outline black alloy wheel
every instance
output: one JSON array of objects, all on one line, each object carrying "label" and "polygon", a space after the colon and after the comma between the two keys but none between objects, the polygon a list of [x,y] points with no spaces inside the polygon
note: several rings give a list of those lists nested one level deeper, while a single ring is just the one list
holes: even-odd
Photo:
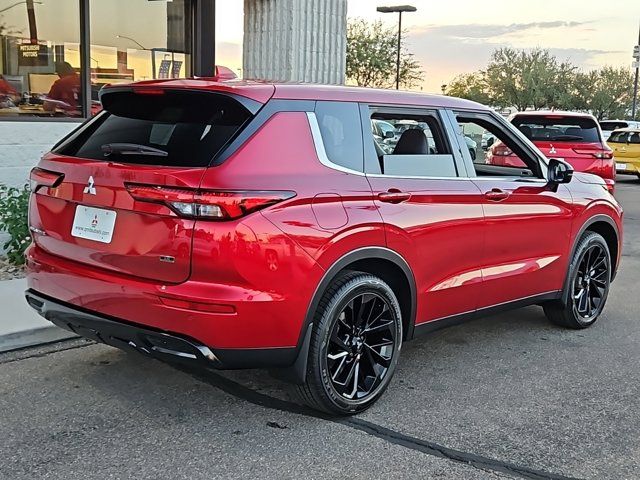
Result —
[{"label": "black alloy wheel", "polygon": [[593,320],[600,312],[607,292],[609,287],[610,269],[609,264],[609,255],[600,244],[593,244],[586,249],[578,265],[574,281],[573,296],[573,306],[577,315],[588,322]]},{"label": "black alloy wheel", "polygon": [[561,326],[579,329],[591,326],[600,316],[604,308],[608,294],[612,275],[612,261],[608,246],[604,238],[599,234],[588,230],[580,239],[575,249],[570,265],[566,284],[562,299],[548,302],[543,305],[545,313],[551,321]]},{"label": "black alloy wheel", "polygon": [[388,372],[394,354],[396,330],[392,311],[389,302],[376,293],[358,293],[350,299],[338,314],[334,323],[327,348],[326,362],[332,385],[338,394],[348,400],[364,398],[376,390]]},{"label": "black alloy wheel", "polygon": [[298,390],[304,402],[315,408],[329,413],[342,415],[358,413],[372,405],[386,389],[395,371],[402,343],[402,316],[399,303],[392,289],[381,278],[362,272],[346,271],[338,274],[324,294],[316,310],[309,350],[305,383]]}]

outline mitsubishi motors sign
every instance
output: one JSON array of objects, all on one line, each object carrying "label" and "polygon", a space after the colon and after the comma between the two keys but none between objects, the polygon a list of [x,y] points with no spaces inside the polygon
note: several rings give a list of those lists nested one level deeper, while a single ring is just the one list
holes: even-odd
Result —
[{"label": "mitsubishi motors sign", "polygon": [[49,61],[49,47],[44,43],[24,43],[18,45],[18,65],[21,67],[32,67],[47,66]]}]

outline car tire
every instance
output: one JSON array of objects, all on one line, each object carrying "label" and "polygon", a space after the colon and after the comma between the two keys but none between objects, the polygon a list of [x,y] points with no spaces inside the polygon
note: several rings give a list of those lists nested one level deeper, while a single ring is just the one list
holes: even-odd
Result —
[{"label": "car tire", "polygon": [[397,364],[402,342],[402,318],[399,303],[392,289],[381,279],[373,275],[361,272],[345,271],[336,277],[324,294],[315,313],[308,358],[305,384],[298,387],[298,392],[304,402],[314,408],[333,415],[351,415],[365,410],[378,400],[389,385]]},{"label": "car tire", "polygon": [[593,325],[600,315],[605,305],[608,295],[612,271],[610,251],[606,242],[602,236],[594,232],[586,232],[580,239],[571,261],[562,300],[549,302],[543,305],[545,314],[553,323],[565,327],[577,329],[582,329]]}]

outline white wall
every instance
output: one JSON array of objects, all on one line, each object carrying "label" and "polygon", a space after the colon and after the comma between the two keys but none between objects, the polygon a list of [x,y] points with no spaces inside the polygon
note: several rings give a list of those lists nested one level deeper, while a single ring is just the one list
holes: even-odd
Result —
[{"label": "white wall", "polygon": [[[52,122],[0,121],[0,184],[19,186],[28,182],[29,172],[45,152],[49,151],[56,142],[75,128],[81,123],[73,122]],[[0,255],[3,251],[2,246],[9,236],[4,232],[0,232]]]},{"label": "white wall", "polygon": [[49,150],[60,139],[80,124],[75,122],[46,122],[0,121],[0,183],[17,186],[27,183],[30,169],[35,166],[42,155]]}]

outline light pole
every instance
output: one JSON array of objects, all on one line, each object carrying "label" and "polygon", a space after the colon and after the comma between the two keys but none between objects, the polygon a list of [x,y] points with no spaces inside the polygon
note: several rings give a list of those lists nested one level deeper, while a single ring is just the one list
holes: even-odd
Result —
[{"label": "light pole", "polygon": [[145,51],[149,51],[151,53],[152,71],[152,78],[156,80],[156,60],[155,55],[156,53],[155,48],[149,49],[133,38],[128,36],[117,34],[116,38],[129,40],[139,47],[141,49]]},{"label": "light pole", "polygon": [[149,50],[143,46],[143,45],[133,38],[128,36],[121,35],[117,34],[119,35],[116,35],[116,38],[129,40],[130,41],[134,43],[143,50]]},{"label": "light pole", "polygon": [[640,28],[639,26],[638,41],[634,49],[635,72],[634,91],[633,95],[632,114],[632,119],[635,120],[636,118],[637,107],[638,97],[638,93],[640,70]]},{"label": "light pole", "polygon": [[402,12],[413,12],[418,11],[416,7],[409,5],[402,5],[398,6],[382,7],[377,7],[377,11],[383,13],[399,13],[398,30],[397,50],[396,73],[396,89],[399,89],[400,73],[400,65],[401,45],[402,23]]}]

